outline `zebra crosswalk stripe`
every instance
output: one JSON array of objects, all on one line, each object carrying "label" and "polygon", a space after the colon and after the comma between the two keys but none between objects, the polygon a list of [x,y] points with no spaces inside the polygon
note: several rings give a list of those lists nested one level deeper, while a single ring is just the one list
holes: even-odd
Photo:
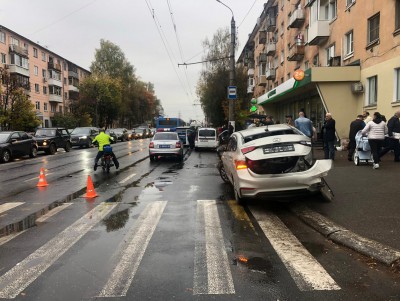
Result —
[{"label": "zebra crosswalk stripe", "polygon": [[5,212],[21,205],[25,203],[23,202],[9,202],[7,203],[1,204],[0,207],[0,214],[4,213]]},{"label": "zebra crosswalk stripe", "polygon": [[235,290],[228,258],[226,251],[222,230],[217,208],[217,202],[214,200],[197,200],[197,221],[195,254],[194,273],[194,284],[193,295],[204,294],[235,294]]},{"label": "zebra crosswalk stripe", "polygon": [[119,261],[107,283],[103,288],[98,297],[119,297],[126,296],[128,290],[131,284],[142,259],[145,251],[159,221],[167,203],[166,201],[155,201],[157,202],[150,203],[144,210],[130,231],[126,239],[128,243],[123,252]]},{"label": "zebra crosswalk stripe", "polygon": [[88,232],[101,220],[113,210],[117,204],[115,203],[101,203],[81,218],[27,257],[7,272],[0,277],[0,298],[12,299],[17,296],[36,279]]},{"label": "zebra crosswalk stripe", "polygon": [[262,230],[281,259],[298,287],[301,291],[322,290],[340,290],[340,288],[326,271],[320,264],[307,250],[278,217],[271,213],[266,211],[262,211],[250,206],[250,210],[260,226]]}]

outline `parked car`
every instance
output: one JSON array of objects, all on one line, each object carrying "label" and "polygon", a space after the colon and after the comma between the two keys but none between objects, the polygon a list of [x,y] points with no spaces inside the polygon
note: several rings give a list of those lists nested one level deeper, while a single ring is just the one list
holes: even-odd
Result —
[{"label": "parked car", "polygon": [[116,134],[118,140],[122,141],[122,142],[130,140],[129,139],[129,133],[127,129],[125,128],[116,128],[111,130]]},{"label": "parked car", "polygon": [[114,133],[114,129],[108,129],[104,132],[107,134],[114,139],[113,140],[111,143],[114,144],[118,142],[118,138],[115,132]]},{"label": "parked car", "polygon": [[92,142],[95,137],[99,134],[99,132],[98,128],[92,127],[76,127],[71,133],[71,144],[72,146],[87,147],[87,148],[92,147]]},{"label": "parked car", "polygon": [[37,156],[38,147],[36,141],[29,135],[25,132],[19,131],[4,131],[0,133],[0,162],[6,163],[18,157],[29,156],[33,158]]},{"label": "parked car", "polygon": [[199,150],[200,148],[205,149],[216,149],[218,146],[218,140],[217,133],[216,129],[212,128],[198,128],[196,133],[195,144],[195,150]]},{"label": "parked car", "polygon": [[332,160],[320,160],[314,161],[310,138],[291,126],[283,124],[252,128],[232,133],[230,137],[225,151],[221,154],[221,158],[226,175],[233,187],[236,200],[240,202],[245,198],[251,198],[262,199],[269,196],[297,195],[302,192],[316,192],[321,190],[325,183],[324,178],[332,167]]},{"label": "parked car", "polygon": [[36,130],[34,138],[37,142],[38,147],[38,151],[43,151],[47,154],[53,155],[57,152],[58,148],[64,148],[65,151],[68,152],[71,150],[71,137],[67,129],[63,128],[41,128]]},{"label": "parked car", "polygon": [[157,132],[152,139],[149,145],[149,153],[150,161],[154,161],[160,156],[175,156],[179,161],[183,161],[183,145],[178,136],[177,132]]}]

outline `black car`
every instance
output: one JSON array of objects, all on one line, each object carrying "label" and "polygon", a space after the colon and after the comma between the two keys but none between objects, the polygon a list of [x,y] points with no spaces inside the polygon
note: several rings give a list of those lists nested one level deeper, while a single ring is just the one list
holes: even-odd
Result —
[{"label": "black car", "polygon": [[122,142],[130,140],[129,139],[129,135],[130,137],[128,130],[125,128],[116,128],[111,130],[116,134],[118,140],[122,141]]},{"label": "black car", "polygon": [[67,129],[63,128],[41,128],[36,130],[34,138],[37,142],[39,151],[43,151],[47,154],[53,155],[57,152],[58,148],[64,148],[65,151],[68,152],[71,150],[71,138],[69,133]]},{"label": "black car", "polygon": [[71,145],[73,146],[86,147],[88,148],[92,146],[92,142],[95,137],[99,134],[99,130],[97,128],[93,127],[76,127],[71,133]]},{"label": "black car", "polygon": [[114,129],[108,129],[104,132],[114,139],[112,141],[111,143],[113,144],[118,142],[118,138],[115,132],[114,133]]},{"label": "black car", "polygon": [[10,161],[17,157],[21,157],[29,155],[32,159],[37,156],[38,147],[35,140],[30,136],[26,133],[21,131],[4,131],[0,133],[0,162],[5,163]]}]

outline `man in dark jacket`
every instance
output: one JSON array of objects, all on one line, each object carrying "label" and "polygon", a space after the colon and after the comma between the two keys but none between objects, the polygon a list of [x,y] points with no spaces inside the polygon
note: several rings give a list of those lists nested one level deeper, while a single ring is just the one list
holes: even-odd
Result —
[{"label": "man in dark jacket", "polygon": [[394,152],[394,161],[396,162],[400,162],[400,145],[399,141],[400,125],[400,110],[395,113],[393,117],[390,118],[387,124],[388,130],[388,136],[389,144],[387,147],[383,148],[379,155],[379,157],[381,157],[391,150],[395,151]]},{"label": "man in dark jacket", "polygon": [[325,155],[325,159],[329,159],[334,160],[335,154],[335,142],[336,138],[335,131],[336,133],[335,126],[335,121],[332,117],[331,113],[326,113],[326,116],[324,124],[322,128],[323,132],[324,149]]},{"label": "man in dark jacket", "polygon": [[363,120],[363,115],[358,115],[356,119],[357,120],[352,121],[350,125],[349,137],[348,154],[348,160],[351,161],[353,160],[353,156],[356,146],[356,142],[355,137],[358,131],[362,130],[365,126],[365,122]]}]

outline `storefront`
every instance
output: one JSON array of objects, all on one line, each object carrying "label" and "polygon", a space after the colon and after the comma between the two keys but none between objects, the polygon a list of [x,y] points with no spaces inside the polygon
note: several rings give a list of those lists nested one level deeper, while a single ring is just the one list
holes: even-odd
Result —
[{"label": "storefront", "polygon": [[352,93],[351,88],[351,84],[360,81],[360,66],[351,66],[349,67],[314,67],[309,69],[304,72],[304,79],[297,81],[293,78],[291,78],[274,89],[257,98],[257,104],[263,108],[267,115],[272,115],[276,121],[283,123],[286,121],[285,115],[292,115],[295,120],[299,111],[304,111],[307,117],[311,119],[319,134],[320,134],[326,112],[330,112],[336,121],[336,129],[338,139],[347,138],[349,125],[356,115],[361,113],[357,105],[357,96]]}]

